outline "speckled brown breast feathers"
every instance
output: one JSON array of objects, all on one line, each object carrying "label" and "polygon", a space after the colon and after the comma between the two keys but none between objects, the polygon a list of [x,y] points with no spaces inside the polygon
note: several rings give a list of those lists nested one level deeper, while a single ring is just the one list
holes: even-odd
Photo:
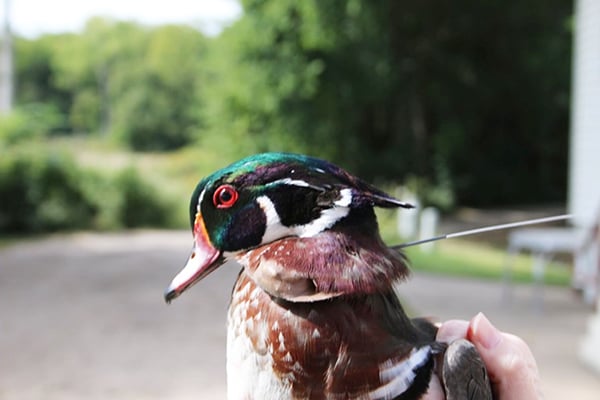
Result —
[{"label": "speckled brown breast feathers", "polygon": [[386,295],[363,295],[352,299],[338,298],[308,304],[275,299],[261,289],[242,271],[233,291],[229,319],[231,334],[248,337],[255,352],[263,354],[267,361],[262,367],[269,370],[288,385],[293,398],[303,399],[346,398],[366,397],[391,381],[382,379],[381,370],[386,364],[393,365],[407,359],[413,352],[415,346],[425,348],[426,354],[415,373],[413,395],[424,392],[431,376],[432,356],[433,350],[428,347],[433,341],[433,337],[427,337],[417,330],[403,314],[395,312],[393,316],[385,314],[397,306],[393,293]]}]

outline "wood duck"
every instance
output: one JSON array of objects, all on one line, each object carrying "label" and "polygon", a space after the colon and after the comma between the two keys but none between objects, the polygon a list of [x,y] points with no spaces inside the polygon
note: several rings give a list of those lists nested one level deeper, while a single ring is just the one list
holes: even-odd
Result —
[{"label": "wood duck", "polygon": [[448,399],[492,399],[487,374],[474,346],[465,340],[448,345],[435,341],[436,327],[427,320],[407,318],[394,290],[394,285],[406,278],[409,272],[406,257],[385,245],[380,237],[374,207],[411,207],[328,162],[297,154],[267,153],[249,157],[220,170],[200,181],[191,197],[190,216],[194,239],[193,251],[186,265],[175,277],[164,295],[168,303],[224,263],[233,260],[243,267],[234,286],[228,314],[227,355],[228,399],[421,399],[427,391],[433,374],[440,376]]}]

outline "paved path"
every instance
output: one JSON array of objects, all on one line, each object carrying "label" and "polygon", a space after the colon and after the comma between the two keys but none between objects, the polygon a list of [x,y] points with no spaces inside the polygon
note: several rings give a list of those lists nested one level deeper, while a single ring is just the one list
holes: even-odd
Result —
[{"label": "paved path", "polygon": [[[182,232],[138,232],[117,234],[76,234],[18,243],[0,250],[0,399],[166,399],[225,399],[225,315],[229,294],[238,269],[227,264],[167,307],[162,300],[162,291],[183,264],[191,244],[190,234]],[[516,288],[513,304],[509,306],[500,302],[502,287],[496,283],[422,275],[417,275],[400,288],[407,307],[416,314],[431,316],[438,319],[467,318],[482,310],[502,329],[519,334],[529,342],[541,366],[547,399],[599,399],[600,377],[592,374],[577,359],[576,354],[590,311],[563,288],[548,288],[545,292],[545,308],[542,313],[534,311],[530,287]]]}]

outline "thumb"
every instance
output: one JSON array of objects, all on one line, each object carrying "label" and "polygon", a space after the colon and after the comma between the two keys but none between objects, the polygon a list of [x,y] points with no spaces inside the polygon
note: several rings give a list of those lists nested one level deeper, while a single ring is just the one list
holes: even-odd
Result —
[{"label": "thumb", "polygon": [[527,344],[520,338],[511,334],[503,333],[496,329],[483,314],[479,313],[470,322],[467,337],[476,347],[485,363],[496,398],[500,400],[511,399],[543,399],[540,389],[540,381],[538,369],[534,358]]}]

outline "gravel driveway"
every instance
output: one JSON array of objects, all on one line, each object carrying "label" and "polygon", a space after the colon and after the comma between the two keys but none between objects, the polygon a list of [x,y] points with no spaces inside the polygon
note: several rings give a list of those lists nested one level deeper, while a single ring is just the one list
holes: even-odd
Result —
[{"label": "gravel driveway", "polygon": [[[186,260],[191,244],[191,235],[186,232],[141,231],[115,234],[72,234],[20,242],[0,249],[0,399],[225,399],[225,313],[232,285],[238,271],[235,265],[226,265],[167,307],[161,293]],[[600,380],[579,363],[576,353],[591,310],[582,305],[564,288],[546,288],[543,312],[533,310],[530,287],[517,287],[512,305],[500,302],[502,287],[497,283],[447,278],[418,274],[401,288],[408,308],[437,319],[468,318],[481,310],[502,329],[516,333],[529,341],[541,367],[547,399],[599,399]]]}]

